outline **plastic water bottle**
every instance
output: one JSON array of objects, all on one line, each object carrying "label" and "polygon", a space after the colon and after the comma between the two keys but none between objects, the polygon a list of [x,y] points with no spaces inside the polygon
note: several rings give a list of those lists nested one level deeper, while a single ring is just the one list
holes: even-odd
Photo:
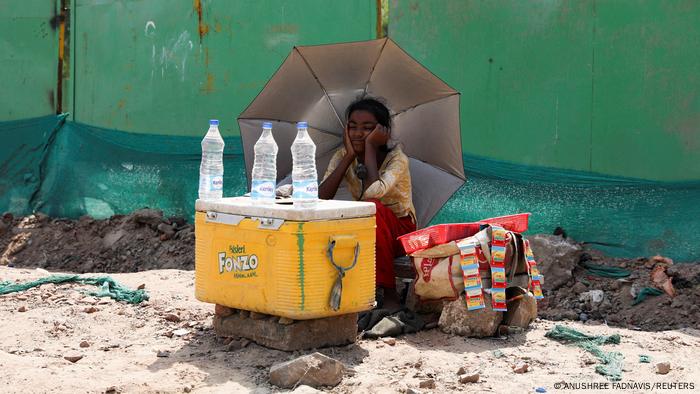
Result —
[{"label": "plastic water bottle", "polygon": [[318,185],[316,165],[315,159],[316,147],[308,134],[307,126],[307,122],[297,122],[297,135],[291,147],[293,162],[292,178],[293,188],[292,198],[295,208],[309,208],[314,206],[318,199]]},{"label": "plastic water bottle", "polygon": [[209,120],[209,128],[204,138],[201,143],[202,149],[202,158],[200,168],[199,195],[199,199],[218,199],[222,198],[223,192],[223,175],[224,171],[223,164],[223,152],[225,144],[220,134],[218,127],[218,120]]},{"label": "plastic water bottle", "polygon": [[275,200],[276,170],[276,158],[278,151],[278,147],[272,135],[272,122],[264,122],[262,126],[263,130],[262,134],[254,146],[254,163],[252,171],[251,199],[257,204],[273,204]]}]

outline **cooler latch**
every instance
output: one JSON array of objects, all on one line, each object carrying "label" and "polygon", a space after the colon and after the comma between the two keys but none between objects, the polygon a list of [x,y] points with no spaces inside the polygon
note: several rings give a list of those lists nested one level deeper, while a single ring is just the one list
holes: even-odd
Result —
[{"label": "cooler latch", "polygon": [[240,215],[236,215],[216,212],[210,211],[206,211],[206,222],[233,225],[238,225],[245,217]]},{"label": "cooler latch", "polygon": [[260,217],[251,217],[252,220],[258,220],[260,223],[258,227],[260,229],[278,230],[284,223],[283,219],[272,218]]}]

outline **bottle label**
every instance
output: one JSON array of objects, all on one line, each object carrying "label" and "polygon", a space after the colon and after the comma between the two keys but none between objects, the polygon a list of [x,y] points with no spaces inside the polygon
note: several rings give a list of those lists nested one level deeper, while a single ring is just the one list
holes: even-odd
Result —
[{"label": "bottle label", "polygon": [[314,200],[318,198],[318,184],[316,180],[307,180],[303,181],[293,181],[293,193],[292,198],[299,200]]},{"label": "bottle label", "polygon": [[272,180],[253,180],[251,188],[251,199],[275,199],[275,182]]},{"label": "bottle label", "polygon": [[205,175],[201,174],[200,177],[200,188],[209,191],[221,191],[223,188],[223,177],[219,175],[211,176],[213,175]]}]

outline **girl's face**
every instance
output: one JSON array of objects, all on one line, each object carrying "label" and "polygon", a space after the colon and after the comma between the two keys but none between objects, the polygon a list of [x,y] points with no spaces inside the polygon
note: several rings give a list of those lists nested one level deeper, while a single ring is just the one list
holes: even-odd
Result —
[{"label": "girl's face", "polygon": [[359,155],[365,152],[365,139],[374,129],[378,124],[376,117],[370,112],[363,110],[358,110],[351,113],[348,120],[348,135],[355,153]]}]

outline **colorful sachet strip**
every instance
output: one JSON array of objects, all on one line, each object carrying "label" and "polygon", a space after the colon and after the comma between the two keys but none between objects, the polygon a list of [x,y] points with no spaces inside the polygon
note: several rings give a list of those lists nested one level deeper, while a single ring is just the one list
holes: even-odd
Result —
[{"label": "colorful sachet strip", "polygon": [[[491,225],[491,257],[489,263],[491,274],[492,287],[488,290],[491,294],[493,311],[507,311],[506,296],[507,281],[505,267],[506,247],[508,243],[515,240],[515,234],[495,225]],[[466,302],[468,311],[485,308],[484,293],[479,266],[479,256],[484,256],[478,241],[475,237],[470,237],[457,242],[461,258],[460,264],[462,268]],[[529,280],[528,288],[538,300],[543,298],[542,285],[544,279],[538,269],[528,240],[523,239],[524,247],[524,254],[527,265]]]},{"label": "colorful sachet strip", "polygon": [[476,245],[471,239],[466,239],[457,243],[460,250],[461,260],[461,266],[463,274],[463,278],[465,289],[466,304],[469,311],[485,308],[482,284],[479,269],[478,260],[476,256]]},{"label": "colorful sachet strip", "polygon": [[527,262],[529,279],[529,289],[533,294],[535,298],[539,300],[544,298],[541,286],[542,286],[544,279],[543,275],[541,275],[538,269],[528,240],[524,240],[525,254]]}]

